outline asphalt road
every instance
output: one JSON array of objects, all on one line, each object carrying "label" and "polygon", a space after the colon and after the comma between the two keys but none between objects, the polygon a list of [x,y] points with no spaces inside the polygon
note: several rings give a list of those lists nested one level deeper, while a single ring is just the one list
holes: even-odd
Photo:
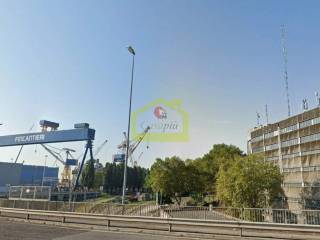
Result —
[{"label": "asphalt road", "polygon": [[108,240],[151,240],[168,240],[181,239],[188,240],[188,238],[180,238],[176,237],[160,236],[144,234],[112,232],[92,231],[73,228],[66,228],[53,225],[48,225],[25,222],[10,221],[5,219],[0,219],[0,239],[3,240],[101,240],[99,239]]}]

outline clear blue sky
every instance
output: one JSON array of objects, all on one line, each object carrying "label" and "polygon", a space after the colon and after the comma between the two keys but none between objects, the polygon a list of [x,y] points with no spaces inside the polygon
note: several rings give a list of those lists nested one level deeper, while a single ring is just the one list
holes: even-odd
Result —
[{"label": "clear blue sky", "polygon": [[[320,89],[319,78],[320,32],[319,1],[216,1],[212,0],[138,1],[83,1],[79,0],[59,1],[1,1],[0,16],[0,104],[0,120],[6,124],[0,128],[0,134],[10,134],[26,132],[30,126],[42,119],[58,121],[63,128],[72,128],[74,122],[89,122],[97,131],[97,146],[107,137],[110,142],[99,157],[111,161],[111,155],[116,152],[116,146],[122,139],[122,132],[126,129],[131,59],[125,47],[130,44],[137,50],[133,110],[160,97],[167,99],[178,98],[183,100],[183,106],[190,116],[190,141],[186,143],[150,143],[149,151],[142,145],[139,151],[145,151],[140,164],[150,166],[156,157],[178,155],[184,158],[193,158],[206,153],[214,143],[232,143],[246,151],[247,131],[256,124],[256,111],[264,112],[264,105],[268,103],[271,122],[286,117],[286,107],[280,37],[280,24],[287,25],[288,68],[291,100],[294,114],[300,112],[301,99],[307,97],[311,107],[315,107],[314,92]],[[43,164],[44,152],[39,149],[35,153],[35,147],[27,147],[23,153],[21,161]],[[16,156],[17,148],[5,148],[0,151],[1,161],[8,161]],[[82,143],[69,145],[81,151],[83,147]],[[49,165],[54,162],[50,158]]]}]

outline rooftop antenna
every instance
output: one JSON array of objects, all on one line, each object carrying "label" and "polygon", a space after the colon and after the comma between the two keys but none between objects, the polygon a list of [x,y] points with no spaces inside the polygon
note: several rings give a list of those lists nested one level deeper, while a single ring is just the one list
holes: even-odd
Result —
[{"label": "rooftop antenna", "polygon": [[261,117],[259,113],[257,112],[256,111],[257,121],[257,125],[259,128],[260,124],[260,119]]},{"label": "rooftop antenna", "polygon": [[268,106],[266,103],[265,107],[265,111],[266,123],[268,126],[269,122],[269,115],[268,110]]},{"label": "rooftop antenna", "polygon": [[315,92],[315,94],[317,101],[317,106],[320,107],[320,97],[318,92]]},{"label": "rooftop antenna", "polygon": [[286,40],[286,30],[285,25],[281,25],[281,38],[282,50],[284,65],[284,75],[285,85],[286,93],[287,103],[288,113],[288,117],[290,117],[291,113],[290,103],[289,92],[288,78],[287,65],[287,57]]},{"label": "rooftop antenna", "polygon": [[308,109],[308,104],[307,99],[303,99],[302,101],[302,105],[303,111],[307,111]]}]

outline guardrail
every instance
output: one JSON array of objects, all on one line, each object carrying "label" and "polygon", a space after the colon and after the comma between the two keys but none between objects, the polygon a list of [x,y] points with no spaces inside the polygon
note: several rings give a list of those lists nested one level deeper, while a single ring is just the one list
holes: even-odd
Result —
[{"label": "guardrail", "polygon": [[239,222],[233,221],[202,220],[196,219],[184,219],[170,218],[168,219],[149,217],[118,216],[112,215],[95,214],[73,213],[47,211],[16,209],[0,208],[0,217],[25,219],[30,220],[38,220],[63,224],[76,224],[80,226],[87,225],[101,227],[107,230],[112,230],[116,228],[131,228],[149,230],[157,230],[163,232],[174,232],[192,234],[220,235],[236,237],[265,237],[277,239],[320,239],[320,227],[309,225],[300,225],[264,223]]},{"label": "guardrail", "polygon": [[316,225],[320,225],[320,210],[296,210],[280,209],[258,208],[237,208],[205,207],[182,207],[167,205],[159,206],[148,204],[149,205],[133,204],[124,205],[118,204],[87,202],[54,202],[11,200],[0,199],[0,207],[11,208],[29,209],[49,211],[75,212],[84,213],[102,214],[107,215],[144,216],[166,218],[177,218],[207,220],[238,221],[269,223],[299,224]]}]

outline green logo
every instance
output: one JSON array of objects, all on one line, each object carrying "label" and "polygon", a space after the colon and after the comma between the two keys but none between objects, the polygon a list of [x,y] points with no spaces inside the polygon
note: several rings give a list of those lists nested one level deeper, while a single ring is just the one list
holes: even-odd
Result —
[{"label": "green logo", "polygon": [[167,102],[164,98],[160,98],[156,100],[151,102],[143,107],[132,113],[132,123],[131,127],[132,131],[132,137],[137,138],[141,134],[147,129],[149,129],[146,139],[149,141],[160,142],[184,142],[189,140],[189,118],[188,113],[183,110],[181,106],[183,101],[176,99]]}]

